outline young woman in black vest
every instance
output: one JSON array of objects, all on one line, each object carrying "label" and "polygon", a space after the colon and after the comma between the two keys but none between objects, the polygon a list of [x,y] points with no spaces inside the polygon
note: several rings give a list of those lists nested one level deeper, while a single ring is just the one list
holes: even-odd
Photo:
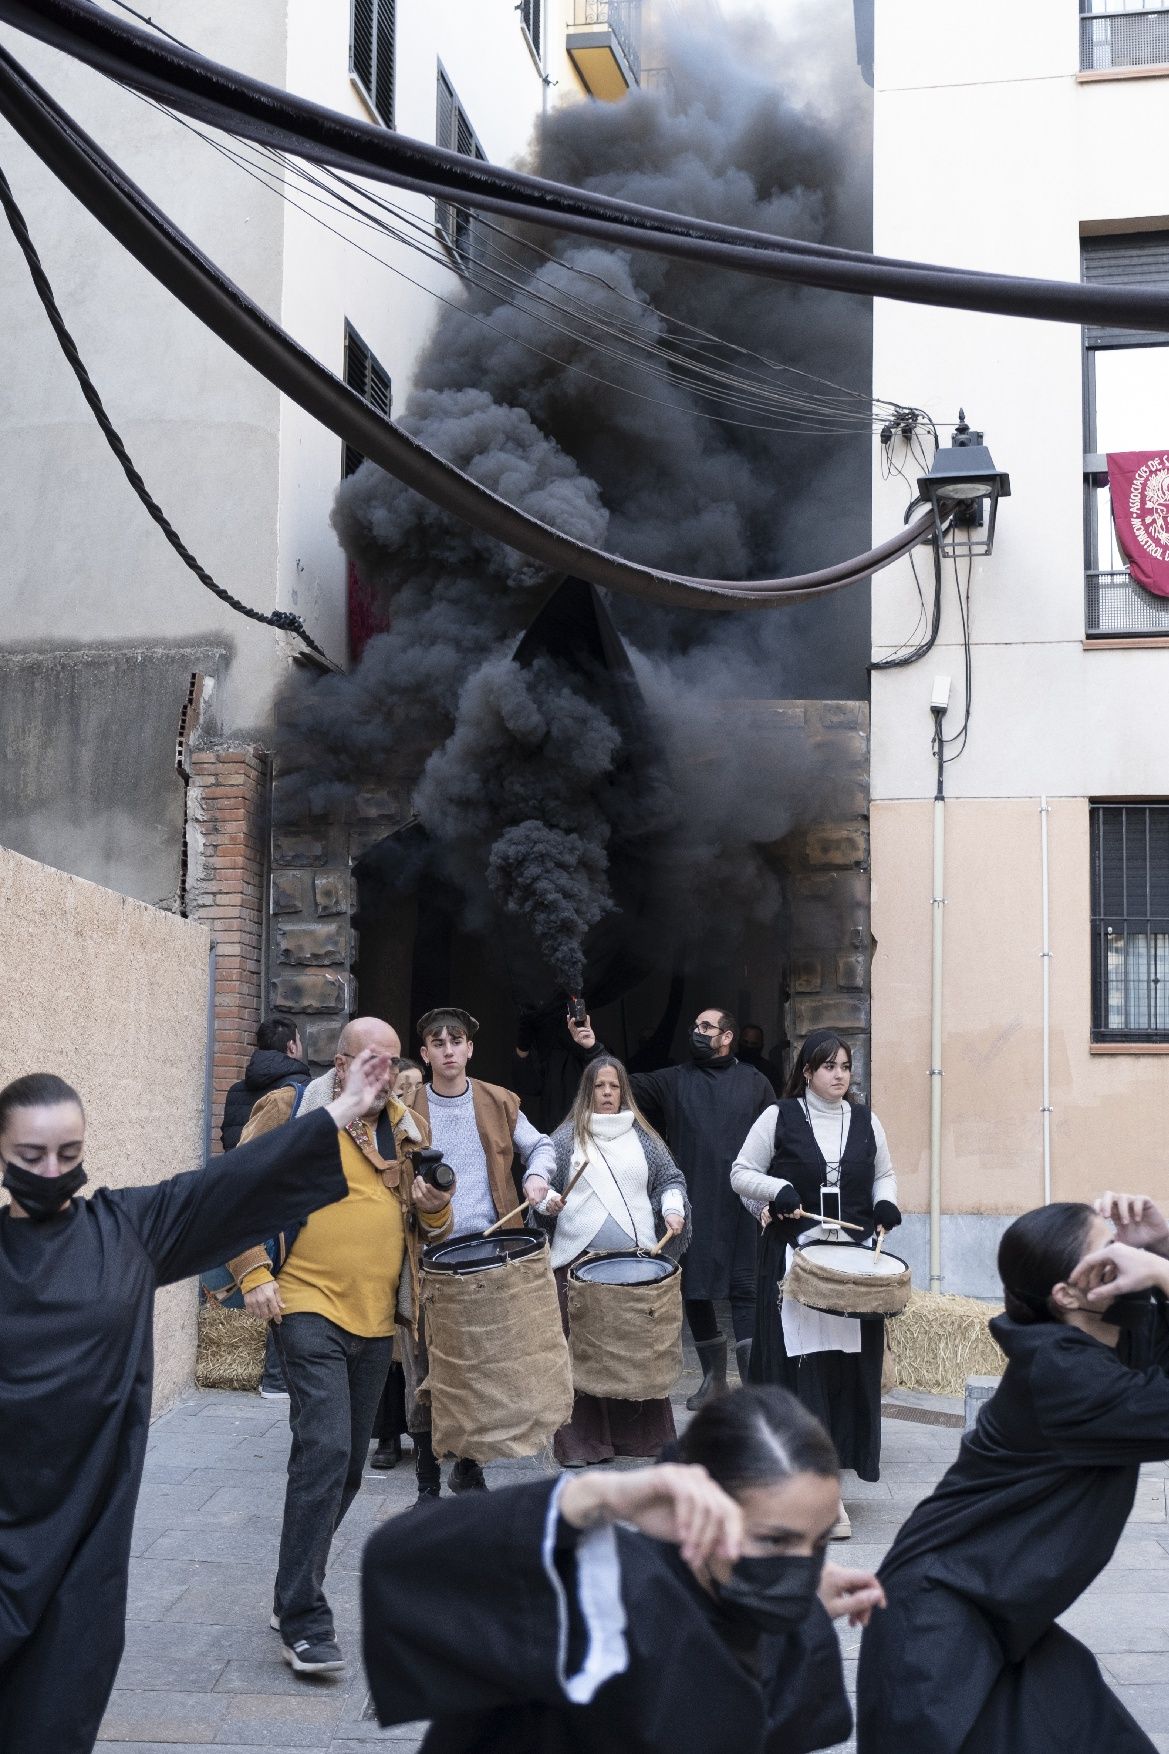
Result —
[{"label": "young woman in black vest", "polygon": [[[868,1241],[877,1229],[889,1231],[901,1223],[895,1176],[884,1132],[871,1110],[850,1097],[851,1051],[838,1034],[820,1029],[804,1041],[781,1101],[765,1110],[750,1131],[731,1170],[732,1187],[764,1227],[759,1253],[756,1326],[749,1379],[789,1387],[829,1430],[842,1463],[868,1482],[879,1479],[881,1374],[884,1346],[884,1318],[820,1316],[797,1305],[781,1314],[778,1292],[786,1271],[788,1250],[798,1239]],[[822,1207],[822,1188],[839,1189],[839,1218],[861,1229],[845,1231],[822,1227],[811,1214],[837,1214],[831,1193]],[[839,1536],[849,1532],[843,1510]]]}]

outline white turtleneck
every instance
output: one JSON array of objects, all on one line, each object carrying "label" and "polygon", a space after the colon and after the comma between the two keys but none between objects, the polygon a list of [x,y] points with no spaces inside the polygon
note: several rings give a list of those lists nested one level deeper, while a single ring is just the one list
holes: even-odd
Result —
[{"label": "white turtleneck", "polygon": [[[731,1185],[749,1211],[758,1218],[774,1196],[792,1184],[769,1173],[773,1155],[778,1105],[771,1105],[756,1119],[731,1169]],[[810,1090],[806,1094],[807,1114],[815,1140],[830,1170],[839,1164],[848,1139],[853,1109],[849,1103],[825,1101]],[[897,1202],[896,1177],[883,1127],[875,1115],[871,1116],[876,1147],[873,1199]],[[817,1233],[807,1232],[810,1239]]]}]

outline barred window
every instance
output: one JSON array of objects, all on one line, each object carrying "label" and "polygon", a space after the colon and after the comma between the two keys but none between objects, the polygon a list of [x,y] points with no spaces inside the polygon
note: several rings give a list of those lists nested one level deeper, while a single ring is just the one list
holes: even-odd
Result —
[{"label": "barred window", "polygon": [[1092,893],[1092,1041],[1169,1042],[1169,802],[1091,805]]},{"label": "barred window", "polygon": [[1134,67],[1164,67],[1169,61],[1169,8],[1160,0],[1080,0],[1081,70],[1106,71]]},{"label": "barred window", "polygon": [[[487,156],[449,79],[440,65],[437,76],[436,143],[442,147],[479,160],[486,160]],[[435,203],[436,227],[462,263],[470,263],[475,257],[477,220],[467,207],[440,200]]]},{"label": "barred window", "polygon": [[543,0],[521,0],[520,7],[521,20],[538,59],[542,58]]},{"label": "barred window", "polygon": [[379,119],[389,128],[394,125],[395,0],[351,0],[350,70]]},{"label": "barred window", "polygon": [[[392,389],[390,376],[353,327],[346,322],[344,369],[345,382],[375,410],[388,418],[391,408]],[[365,457],[353,446],[345,444],[343,448],[343,478],[347,478],[359,468]]]}]

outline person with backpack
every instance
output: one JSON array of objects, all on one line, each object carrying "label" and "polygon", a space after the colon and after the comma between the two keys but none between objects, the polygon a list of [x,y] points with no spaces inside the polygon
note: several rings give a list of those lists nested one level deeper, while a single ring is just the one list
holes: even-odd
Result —
[{"label": "person with backpack", "polygon": [[345,1667],[323,1585],[333,1534],[360,1488],[376,1412],[385,1384],[396,1330],[407,1350],[416,1333],[418,1260],[424,1243],[442,1239],[452,1228],[451,1196],[415,1174],[414,1155],[430,1141],[425,1121],[390,1095],[401,1057],[398,1033],[379,1018],[352,1019],[341,1032],[333,1067],[299,1093],[285,1086],[260,1099],[243,1134],[244,1142],[289,1123],[294,1131],[332,1101],[358,1054],[374,1047],[391,1068],[369,1108],[340,1133],[341,1164],[350,1196],[337,1205],[332,1222],[315,1212],[297,1229],[284,1232],[285,1258],[275,1262],[264,1247],[247,1251],[229,1263],[249,1310],[273,1322],[290,1397],[291,1448],[271,1624],[281,1635],[283,1657],[295,1673],[309,1677],[337,1673]]},{"label": "person with backpack", "polygon": [[223,1151],[229,1151],[236,1146],[257,1102],[268,1093],[284,1086],[303,1088],[309,1082],[311,1075],[296,1025],[286,1018],[274,1017],[262,1021],[256,1032],[256,1047],[250,1058],[243,1077],[231,1086],[226,1096],[220,1134]]}]

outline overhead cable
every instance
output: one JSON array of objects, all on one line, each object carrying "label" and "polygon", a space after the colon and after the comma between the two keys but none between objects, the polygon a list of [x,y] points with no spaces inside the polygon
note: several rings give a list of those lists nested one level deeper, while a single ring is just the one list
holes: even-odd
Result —
[{"label": "overhead cable", "polygon": [[369,459],[447,511],[554,570],[668,606],[716,610],[796,602],[856,583],[913,549],[932,529],[932,512],[872,550],[830,567],[784,579],[729,581],[691,577],[637,564],[579,541],[520,511],[426,448],[371,407],[280,328],[188,239],[6,51],[0,49],[0,112],[55,175],[160,283],[274,386]]},{"label": "overhead cable", "polygon": [[1162,331],[1169,327],[1169,298],[1161,289],[1042,280],[916,263],[723,225],[593,193],[497,166],[348,117],[232,70],[104,12],[88,0],[0,0],[0,19],[69,53],[139,91],[214,127],[337,169],[507,217],[695,262],[727,267],[779,281],[913,303],[1056,321]]}]

